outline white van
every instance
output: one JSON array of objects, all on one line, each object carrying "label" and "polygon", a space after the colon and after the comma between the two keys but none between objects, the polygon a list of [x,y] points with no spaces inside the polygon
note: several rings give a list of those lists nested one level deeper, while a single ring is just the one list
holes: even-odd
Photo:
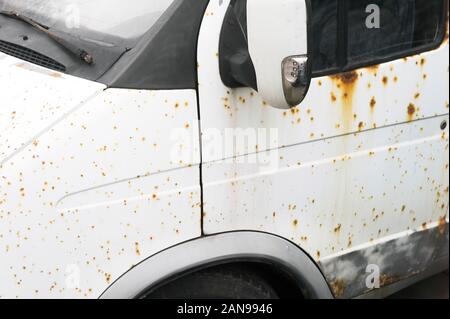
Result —
[{"label": "white van", "polygon": [[0,298],[329,298],[382,297],[448,267],[449,243],[449,83],[448,0],[95,0],[0,0]]}]

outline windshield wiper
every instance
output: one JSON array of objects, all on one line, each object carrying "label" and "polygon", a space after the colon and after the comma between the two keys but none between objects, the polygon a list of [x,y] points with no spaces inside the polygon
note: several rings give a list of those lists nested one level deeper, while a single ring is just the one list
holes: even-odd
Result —
[{"label": "windshield wiper", "polygon": [[94,63],[93,56],[83,49],[76,46],[50,30],[50,28],[36,21],[17,12],[13,11],[4,11],[0,10],[0,15],[2,15],[22,21],[30,25],[36,29],[46,34],[47,35],[60,45],[81,59],[81,60],[90,65]]}]

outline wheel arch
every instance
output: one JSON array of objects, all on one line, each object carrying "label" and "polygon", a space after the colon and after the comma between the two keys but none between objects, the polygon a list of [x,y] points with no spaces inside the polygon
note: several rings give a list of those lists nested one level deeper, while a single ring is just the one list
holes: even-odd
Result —
[{"label": "wheel arch", "polygon": [[100,298],[105,299],[129,299],[138,298],[144,294],[182,276],[207,268],[232,263],[247,263],[260,264],[281,269],[289,273],[291,279],[303,290],[308,292],[308,298],[328,299],[334,298],[325,278],[318,267],[306,252],[286,239],[272,234],[250,231],[236,231],[223,233],[201,237],[172,247],[158,253],[148,258],[126,272],[106,289]]}]

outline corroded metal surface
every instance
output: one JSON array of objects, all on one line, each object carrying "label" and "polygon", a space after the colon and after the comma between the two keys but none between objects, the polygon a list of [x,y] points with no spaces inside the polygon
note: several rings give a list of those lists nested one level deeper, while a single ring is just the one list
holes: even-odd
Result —
[{"label": "corroded metal surface", "polygon": [[[218,61],[219,36],[228,0],[212,0],[206,12],[199,41],[198,62],[202,141],[200,146],[196,92],[192,90],[154,91],[108,89],[101,85],[53,72],[0,54],[0,85],[2,92],[0,109],[0,297],[98,297],[113,281],[142,260],[172,245],[206,234],[240,230],[258,230],[282,236],[304,249],[321,267],[336,297],[352,297],[366,291],[364,277],[367,264],[376,264],[381,270],[381,285],[388,285],[423,270],[439,256],[448,255],[449,189],[449,100],[448,34],[438,49],[418,55],[333,76],[313,79],[308,96],[300,105],[289,110],[274,109],[249,88],[229,89],[221,83]],[[217,151],[226,138],[227,130],[242,130],[245,147]],[[202,172],[204,210],[202,215],[200,175],[200,148],[204,162]],[[259,140],[259,132],[269,133],[268,142]],[[244,135],[253,131],[258,138],[252,139]]]},{"label": "corroded metal surface", "polygon": [[[0,84],[2,95],[0,109],[0,297],[31,297],[35,298],[62,297],[98,297],[109,284],[138,262],[165,248],[200,235],[200,199],[196,92],[192,90],[160,91],[105,90],[104,86],[46,70],[0,54]],[[176,144],[170,131],[176,128],[186,131],[187,135],[193,137],[189,144]],[[184,148],[193,156],[180,158],[173,156],[174,144]]]},{"label": "corroded metal surface", "polygon": [[326,259],[320,262],[320,267],[325,274],[336,298],[351,298],[371,291],[371,287],[367,285],[367,281],[371,273],[371,265],[377,266],[379,273],[379,289],[386,286],[408,278],[427,270],[427,267],[432,264],[441,256],[444,251],[448,254],[449,244],[448,246],[449,239],[448,224],[445,224],[443,231],[439,226],[415,232],[411,231],[404,234],[400,234],[393,238],[387,240],[362,249],[356,249],[352,252]]},{"label": "corroded metal surface", "polygon": [[[438,49],[418,55],[333,76],[313,79],[307,98],[298,107],[283,111],[273,108],[260,98],[257,92],[247,88],[229,89],[222,84],[218,71],[217,45],[222,19],[229,1],[212,1],[209,5],[200,36],[199,63],[200,101],[203,132],[213,131],[224,138],[230,128],[235,129],[276,131],[275,146],[247,135],[248,146],[228,153],[204,152],[204,230],[206,234],[238,229],[267,231],[288,238],[303,248],[319,263],[330,259],[330,264],[322,267],[338,295],[350,296],[361,291],[358,281],[352,289],[347,286],[337,270],[330,265],[341,256],[358,256],[360,265],[369,262],[367,252],[388,247],[391,239],[399,237],[400,242],[416,238],[418,243],[425,228],[444,229],[448,223],[449,183],[448,128],[443,124],[449,120],[448,36]],[[408,274],[406,266],[393,273],[387,273],[384,282],[394,281],[389,276],[394,275],[400,278]],[[211,150],[210,140],[203,139],[203,149]],[[420,266],[425,266],[431,260],[423,254]]]}]

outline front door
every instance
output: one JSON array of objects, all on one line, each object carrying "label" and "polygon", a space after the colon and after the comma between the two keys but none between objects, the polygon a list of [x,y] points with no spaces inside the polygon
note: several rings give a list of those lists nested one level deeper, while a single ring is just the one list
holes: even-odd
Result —
[{"label": "front door", "polygon": [[[306,251],[320,266],[337,297],[353,297],[371,289],[370,283],[386,285],[424,270],[443,253],[448,254],[449,155],[448,150],[449,83],[447,22],[444,16],[446,1],[334,0],[312,0],[311,32],[313,68],[313,77],[307,97],[299,106],[283,111],[268,105],[255,90],[248,87],[230,88],[223,83],[219,68],[221,31],[227,11],[240,0],[211,0],[205,15],[200,34],[198,52],[199,91],[203,154],[204,217],[203,230],[205,234],[237,230],[253,230],[277,234],[290,240]],[[372,273],[379,273],[378,279],[368,283],[366,279]]]}]

